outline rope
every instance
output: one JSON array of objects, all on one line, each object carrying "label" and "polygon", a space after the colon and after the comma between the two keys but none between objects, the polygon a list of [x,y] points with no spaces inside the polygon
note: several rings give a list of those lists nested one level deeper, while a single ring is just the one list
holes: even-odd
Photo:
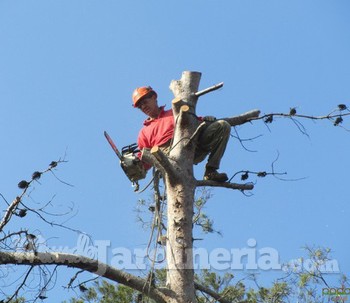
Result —
[{"label": "rope", "polygon": [[[155,184],[154,189],[156,192],[157,199],[156,200],[156,205],[152,223],[151,232],[146,251],[146,255],[148,259],[152,262],[150,272],[146,282],[143,288],[144,291],[148,284],[148,291],[152,285],[153,278],[154,274],[154,268],[156,263],[162,263],[166,258],[166,250],[164,249],[164,260],[156,260],[157,251],[159,246],[158,240],[162,233],[162,216],[164,205],[166,188],[164,186],[164,192],[161,197],[158,192],[159,171],[155,171],[153,168],[153,176],[152,181],[153,179]],[[153,258],[150,255],[150,249],[152,242],[154,238],[155,228],[157,224],[157,233],[156,233]]]}]

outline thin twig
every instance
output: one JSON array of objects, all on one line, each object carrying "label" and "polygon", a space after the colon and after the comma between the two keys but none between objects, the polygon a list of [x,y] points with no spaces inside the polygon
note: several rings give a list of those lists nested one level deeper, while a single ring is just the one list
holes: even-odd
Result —
[{"label": "thin twig", "polygon": [[0,195],[8,206],[10,205],[3,195],[0,193]]},{"label": "thin twig", "polygon": [[16,290],[12,296],[7,299],[6,303],[10,303],[15,297],[17,297],[19,292],[25,284],[29,276],[29,275],[34,268],[34,266],[31,266],[28,271],[24,277],[23,281],[21,283]]},{"label": "thin twig", "polygon": [[251,152],[258,152],[254,150],[250,150],[244,146],[243,142],[246,141],[252,141],[257,138],[261,136],[261,135],[255,137],[250,139],[241,139],[236,128],[237,127],[233,127],[234,130],[236,134],[236,136],[230,135],[232,136],[239,140],[239,141],[241,145],[246,151]]}]

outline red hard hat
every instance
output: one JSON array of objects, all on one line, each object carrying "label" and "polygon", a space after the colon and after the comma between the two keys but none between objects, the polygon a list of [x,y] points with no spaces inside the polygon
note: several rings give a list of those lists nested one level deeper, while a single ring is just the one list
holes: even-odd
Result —
[{"label": "red hard hat", "polygon": [[147,86],[143,86],[145,87],[140,87],[135,89],[132,95],[133,105],[135,107],[137,107],[137,103],[144,97],[152,93],[153,94],[155,94],[157,98],[157,93],[151,88],[153,87]]}]

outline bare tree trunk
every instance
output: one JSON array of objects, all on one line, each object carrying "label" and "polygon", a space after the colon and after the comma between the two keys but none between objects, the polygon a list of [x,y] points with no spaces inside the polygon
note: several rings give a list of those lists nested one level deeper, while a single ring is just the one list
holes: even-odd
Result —
[{"label": "bare tree trunk", "polygon": [[172,104],[173,108],[175,123],[175,130],[172,148],[169,158],[173,162],[171,174],[167,173],[165,178],[167,190],[167,206],[168,228],[167,235],[168,239],[167,244],[168,287],[176,294],[176,298],[173,302],[196,302],[195,295],[194,280],[193,261],[192,250],[193,246],[192,227],[194,198],[194,194],[196,185],[193,175],[193,168],[194,146],[190,143],[190,139],[199,124],[194,115],[197,98],[194,93],[198,91],[199,83],[201,74],[196,72],[184,72],[180,81],[172,81],[171,88],[175,96]]},{"label": "bare tree trunk", "polygon": [[[151,152],[157,161],[158,167],[162,172],[165,180],[167,191],[167,220],[168,220],[166,256],[168,270],[167,281],[167,286],[174,296],[170,301],[176,303],[185,303],[196,302],[193,263],[193,231],[194,195],[196,186],[201,186],[200,182],[196,181],[193,175],[193,163],[196,141],[196,135],[200,122],[195,114],[197,101],[199,96],[205,93],[222,86],[217,86],[203,91],[202,93],[198,91],[201,75],[199,72],[191,72],[185,71],[182,75],[181,79],[176,81],[171,81],[170,88],[174,94],[175,98],[172,102],[172,106],[175,120],[175,129],[173,141],[169,157],[165,156],[158,147],[152,148]],[[227,118],[228,122],[232,125],[244,123],[252,117],[259,115],[259,111],[254,111],[239,117]],[[247,185],[225,184],[231,188],[252,189],[252,185]],[[213,182],[209,185],[214,186],[218,182]]]}]

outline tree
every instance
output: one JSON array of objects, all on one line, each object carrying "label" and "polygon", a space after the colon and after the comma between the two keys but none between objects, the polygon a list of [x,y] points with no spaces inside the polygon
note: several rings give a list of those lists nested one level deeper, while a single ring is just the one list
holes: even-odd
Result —
[{"label": "tree", "polygon": [[[152,164],[161,174],[165,184],[167,201],[166,253],[167,275],[165,287],[157,287],[150,281],[153,279],[143,279],[84,256],[54,252],[40,252],[35,246],[35,237],[27,231],[6,232],[5,228],[14,214],[21,216],[28,210],[35,211],[23,204],[22,198],[30,186],[31,182],[37,180],[44,172],[51,171],[62,161],[52,162],[47,170],[43,172],[35,172],[30,181],[21,181],[19,186],[24,192],[10,203],[0,223],[0,231],[3,235],[2,243],[11,238],[20,235],[25,239],[26,248],[24,252],[15,252],[11,246],[0,251],[0,264],[13,264],[29,266],[29,271],[36,267],[45,266],[65,266],[85,271],[90,272],[132,288],[158,302],[177,303],[198,302],[194,291],[197,289],[220,302],[229,302],[226,298],[221,296],[216,290],[210,289],[196,281],[193,266],[193,224],[195,189],[202,186],[217,187],[222,187],[244,191],[253,189],[253,183],[238,184],[229,182],[222,183],[196,180],[193,175],[193,160],[196,142],[199,133],[202,126],[195,117],[196,105],[199,97],[222,86],[221,84],[198,92],[201,74],[197,72],[184,72],[181,79],[177,81],[172,81],[170,87],[175,97],[172,104],[176,124],[172,147],[169,156],[165,155],[156,145],[150,150],[143,150],[143,160]],[[253,110],[244,114],[226,119],[232,126],[239,125],[259,119],[264,119],[265,123],[271,123],[274,116],[299,117],[314,119],[333,119],[336,126],[342,123],[342,117],[350,114],[341,112],[348,108],[344,105],[339,105],[340,113],[332,114],[321,117],[314,117],[297,115],[294,109],[287,114],[272,114],[260,116],[260,110]],[[156,210],[159,214],[159,204],[160,198],[156,191]],[[46,290],[44,286],[39,298],[46,299]],[[266,176],[267,172],[258,172],[258,176]],[[26,276],[20,288],[25,286]],[[155,182],[160,181],[156,175]],[[304,130],[298,123],[299,129]]]}]

